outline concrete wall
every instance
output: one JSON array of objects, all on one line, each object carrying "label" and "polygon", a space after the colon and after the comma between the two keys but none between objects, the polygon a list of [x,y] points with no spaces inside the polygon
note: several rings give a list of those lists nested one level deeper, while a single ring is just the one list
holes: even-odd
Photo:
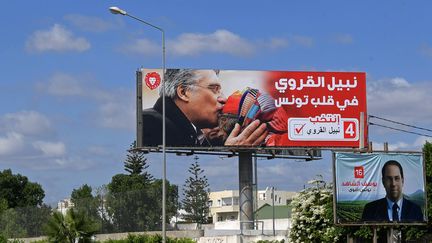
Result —
[{"label": "concrete wall", "polygon": [[240,229],[240,224],[238,220],[234,220],[232,221],[224,221],[214,222],[215,227],[214,228],[214,229],[221,230],[235,230]]},{"label": "concrete wall", "polygon": [[270,241],[277,240],[279,241],[284,240],[285,242],[289,242],[287,236],[273,236],[261,235],[257,236],[237,235],[231,235],[229,236],[225,236],[205,237],[201,237],[198,242],[199,243],[241,243],[256,242],[260,240],[266,240]]},{"label": "concrete wall", "polygon": [[[291,228],[291,219],[275,219],[275,230],[286,230]],[[264,230],[273,230],[273,220],[271,219],[266,219],[264,220],[259,220],[264,222]],[[260,227],[261,227],[260,223],[259,226]]]},{"label": "concrete wall", "polygon": [[[127,233],[107,234],[100,234],[96,235],[96,240],[103,241],[111,239],[115,240],[127,238],[128,234],[142,234],[153,235],[158,234],[162,235],[162,231],[149,231],[147,232],[133,232]],[[167,237],[174,238],[190,238],[197,239],[203,236],[205,231],[201,230],[186,230],[184,231],[166,231],[166,233]]]},{"label": "concrete wall", "polygon": [[[238,220],[234,220],[236,221],[227,221],[215,222],[214,225],[215,225],[214,229],[219,230],[235,230],[240,229],[240,224]],[[286,230],[290,228],[291,226],[291,219],[275,219],[275,230]],[[258,220],[263,222],[264,226],[264,230],[273,230],[273,223],[272,219],[267,219],[263,220]],[[262,223],[258,223],[258,229],[262,229]]]},{"label": "concrete wall", "polygon": [[[158,234],[162,235],[162,231],[151,231],[147,232],[136,232],[124,233],[102,234],[97,234],[95,240],[101,241],[105,241],[110,239],[114,240],[125,239],[127,238],[128,234],[144,234],[151,235]],[[167,237],[174,238],[190,238],[198,240],[198,239],[204,235],[204,231],[202,230],[186,230],[184,231],[166,231],[166,233]],[[45,237],[38,237],[34,238],[23,238],[17,239],[23,241],[24,243],[28,243],[40,240],[43,240],[47,238]]]}]

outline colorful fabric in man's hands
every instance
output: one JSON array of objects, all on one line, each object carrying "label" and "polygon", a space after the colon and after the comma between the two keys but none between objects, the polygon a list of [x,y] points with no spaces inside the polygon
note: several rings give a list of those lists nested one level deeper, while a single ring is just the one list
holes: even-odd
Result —
[{"label": "colorful fabric in man's hands", "polygon": [[265,93],[261,93],[258,89],[247,88],[243,92],[237,91],[232,94],[228,98],[223,110],[223,113],[228,113],[233,114],[236,106],[237,110],[238,122],[242,128],[246,127],[255,120],[259,120],[263,123],[271,121],[276,110],[274,103],[274,99],[269,95]]}]

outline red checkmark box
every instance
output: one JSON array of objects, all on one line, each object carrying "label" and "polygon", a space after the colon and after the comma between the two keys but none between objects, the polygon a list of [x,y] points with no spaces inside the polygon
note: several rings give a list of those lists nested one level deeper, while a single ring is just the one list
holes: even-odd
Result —
[{"label": "red checkmark box", "polygon": [[300,125],[301,124],[297,124],[294,126],[295,134],[298,135],[302,134],[302,131],[304,127],[306,124]]}]

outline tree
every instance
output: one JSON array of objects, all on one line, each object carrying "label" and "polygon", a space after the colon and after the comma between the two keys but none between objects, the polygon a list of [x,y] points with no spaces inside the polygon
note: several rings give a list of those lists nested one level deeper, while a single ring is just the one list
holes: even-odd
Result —
[{"label": "tree", "polygon": [[210,190],[207,177],[203,174],[204,170],[200,168],[198,161],[198,157],[195,155],[195,162],[191,164],[188,170],[191,175],[185,182],[183,196],[184,194],[184,200],[183,198],[182,203],[184,210],[188,213],[184,216],[186,220],[200,224],[204,224],[208,222],[209,206],[208,207],[209,195]]},{"label": "tree", "polygon": [[7,237],[31,237],[41,235],[41,225],[46,222],[52,208],[42,203],[43,199],[45,195],[41,185],[29,181],[28,178],[19,174],[13,174],[11,170],[9,169],[0,172],[0,231]]},{"label": "tree", "polygon": [[[154,207],[151,211],[149,217],[153,219],[154,224],[153,225],[154,229],[161,229],[162,225],[162,216],[161,218],[162,212],[162,189],[163,179],[157,179],[152,182],[150,196],[152,200]],[[166,183],[166,222],[169,222],[170,219],[176,215],[178,208],[178,201],[179,197],[178,192],[178,186],[170,184],[168,180]]]},{"label": "tree", "polygon": [[71,201],[75,204],[80,199],[91,198],[93,197],[92,192],[92,188],[86,184],[84,184],[79,188],[77,189],[73,189],[72,193],[71,194]]},{"label": "tree", "polygon": [[432,240],[431,238],[432,232],[432,143],[426,141],[423,147],[423,151],[425,167],[426,181],[427,204],[426,207],[428,218],[428,222],[426,226],[418,226],[402,227],[402,235],[405,235],[407,240],[417,240],[423,237],[428,238],[428,242]]},{"label": "tree", "polygon": [[45,231],[51,243],[52,242],[68,242],[73,243],[77,242],[82,243],[91,242],[91,237],[94,236],[99,229],[100,225],[88,217],[84,212],[80,212],[73,209],[68,210],[65,216],[59,212],[54,212],[52,216],[49,220],[45,226]]},{"label": "tree", "polygon": [[86,184],[77,189],[74,189],[71,194],[71,200],[74,205],[75,210],[82,212],[92,219],[95,220],[100,220],[100,217],[98,213],[98,200],[92,194],[92,188]]},{"label": "tree", "polygon": [[26,229],[20,224],[20,216],[18,212],[14,209],[12,208],[3,212],[0,216],[0,231],[5,237],[10,238],[15,238],[26,237],[27,233]]},{"label": "tree", "polygon": [[19,174],[14,175],[10,169],[0,171],[0,200],[5,199],[9,208],[21,207],[32,206],[41,206],[44,198],[45,194],[40,184],[36,183],[30,182],[27,177],[23,176]]},{"label": "tree", "polygon": [[115,229],[120,232],[129,231],[149,230],[148,224],[150,223],[148,219],[148,213],[155,206],[151,204],[151,199],[148,192],[150,185],[142,175],[130,175],[118,174],[112,177],[112,181],[107,185],[108,193],[106,200],[107,209],[108,213],[112,219]]},{"label": "tree", "polygon": [[34,237],[43,235],[42,228],[43,224],[46,223],[51,213],[51,207],[44,204],[41,206],[33,206],[17,208],[10,208],[4,211],[0,215],[0,231],[5,236],[9,238],[24,237]]},{"label": "tree", "polygon": [[[134,231],[157,230],[161,229],[161,211],[162,206],[161,202],[162,196],[162,180],[154,180],[151,174],[147,172],[148,166],[147,161],[143,156],[142,152],[134,150],[130,150],[124,163],[124,167],[128,174],[118,174],[113,176],[111,181],[106,187],[105,214],[110,220],[115,231],[120,232],[128,231],[130,232]],[[176,185],[171,185],[167,181],[167,220],[177,212],[178,189]]]},{"label": "tree", "polygon": [[23,227],[26,231],[26,237],[34,237],[43,235],[43,226],[47,221],[51,215],[52,209],[49,205],[44,204],[41,206],[32,206],[12,209],[17,212],[18,216],[18,221],[19,225]]},{"label": "tree", "polygon": [[142,174],[147,181],[149,181],[153,180],[153,177],[145,170],[147,170],[149,166],[147,163],[147,159],[143,157],[145,156],[144,155],[141,151],[133,150],[135,146],[134,142],[131,146],[126,159],[124,163],[125,170],[131,175],[140,175]]},{"label": "tree", "polygon": [[108,194],[108,190],[107,185],[103,185],[97,188],[96,189],[96,194],[95,198],[97,206],[97,213],[100,217],[101,221],[101,229],[100,233],[108,233],[113,232],[114,227],[112,223],[112,217],[111,217],[107,208],[106,199]]},{"label": "tree", "polygon": [[291,203],[292,207],[292,226],[289,237],[294,242],[342,242],[344,233],[342,228],[334,226],[333,221],[332,196],[332,186],[327,184],[322,180],[322,176],[318,176],[318,178],[307,183],[314,185],[303,190],[295,197]]}]

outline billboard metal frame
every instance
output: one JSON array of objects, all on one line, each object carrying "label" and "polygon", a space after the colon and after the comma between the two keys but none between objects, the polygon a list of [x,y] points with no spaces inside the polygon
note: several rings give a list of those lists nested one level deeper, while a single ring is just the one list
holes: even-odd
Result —
[{"label": "billboard metal frame", "polygon": [[[350,147],[342,147],[336,146],[332,147],[328,146],[313,146],[309,147],[301,146],[283,146],[261,147],[222,146],[202,147],[183,147],[179,146],[179,147],[166,146],[166,152],[173,153],[181,153],[185,150],[191,151],[193,153],[197,153],[200,151],[206,154],[221,153],[229,154],[233,151],[252,151],[261,154],[269,154],[269,156],[275,157],[288,158],[285,156],[279,156],[277,151],[298,150],[296,149],[305,150],[316,149],[326,150],[330,149],[347,150],[353,150],[366,151],[368,146],[368,137],[365,138],[365,134],[368,129],[368,125],[365,111],[359,113],[359,134],[358,147],[354,146]],[[136,95],[137,93],[136,102],[136,148],[146,152],[160,152],[162,145],[154,146],[143,146],[143,137],[142,137],[144,121],[143,120],[143,67],[136,69]]]},{"label": "billboard metal frame", "polygon": [[[402,226],[409,225],[407,226],[422,225],[428,225],[428,212],[429,211],[425,210],[424,215],[425,221],[421,222],[366,222],[360,221],[357,223],[341,223],[337,222],[336,207],[337,207],[336,202],[336,163],[335,152],[357,152],[355,151],[351,151],[336,149],[332,149],[332,158],[333,186],[333,208],[334,224],[341,226],[374,226],[372,227],[379,226]],[[362,153],[369,153],[367,154],[376,153],[392,153],[399,154],[397,153],[404,154],[422,154],[423,176],[423,181],[426,188],[426,170],[425,163],[424,152],[414,151],[397,151],[377,150],[374,151],[367,151]],[[428,203],[427,194],[427,190],[425,190],[425,204],[427,207]]]}]

